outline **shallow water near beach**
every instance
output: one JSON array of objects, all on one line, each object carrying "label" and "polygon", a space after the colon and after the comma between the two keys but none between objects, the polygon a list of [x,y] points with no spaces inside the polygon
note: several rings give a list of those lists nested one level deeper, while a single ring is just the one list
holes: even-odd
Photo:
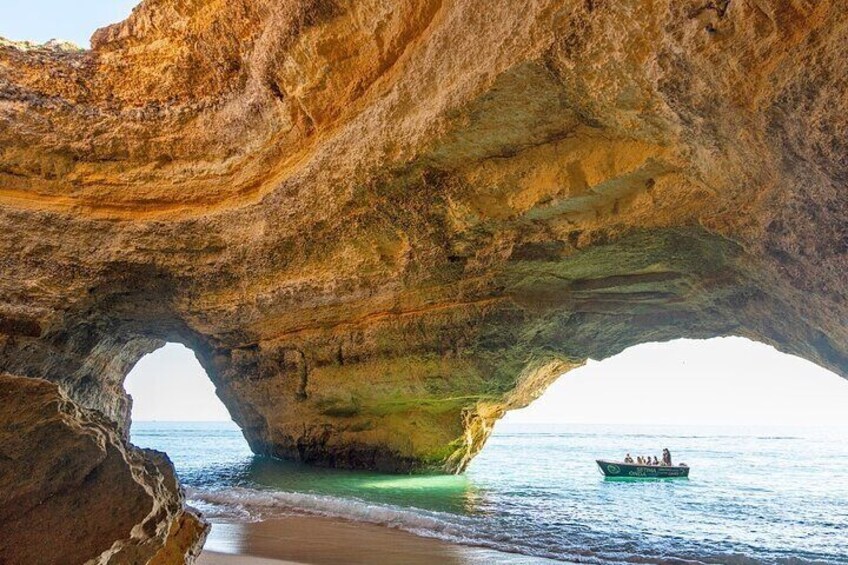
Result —
[{"label": "shallow water near beach", "polygon": [[[517,562],[533,556],[589,563],[848,563],[848,428],[634,427],[586,425],[501,425],[464,476],[400,476],[319,469],[252,455],[236,425],[229,423],[134,422],[131,436],[134,444],[168,452],[187,491],[189,502],[214,522],[248,522],[295,514],[321,515],[388,526],[424,536],[515,553]],[[664,446],[672,451],[675,462],[687,462],[692,468],[690,479],[630,481],[608,481],[598,474],[594,458],[621,459],[625,453],[658,455]]]}]

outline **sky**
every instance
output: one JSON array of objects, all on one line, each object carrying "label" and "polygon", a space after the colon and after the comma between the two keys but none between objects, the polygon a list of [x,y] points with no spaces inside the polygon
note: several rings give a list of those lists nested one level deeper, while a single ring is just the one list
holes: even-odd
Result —
[{"label": "sky", "polygon": [[132,420],[137,421],[226,421],[230,419],[226,409],[216,395],[214,386],[191,350],[180,344],[170,343],[141,359],[129,374],[125,382],[125,389],[133,398]]},{"label": "sky", "polygon": [[[807,361],[781,353],[769,346],[740,338],[718,338],[709,340],[677,340],[673,342],[642,344],[601,362],[594,361],[561,377],[530,407],[508,413],[504,421],[512,423],[598,423],[692,425],[831,425],[848,426],[848,381]],[[139,361],[124,384],[134,399],[133,419],[137,421],[160,420],[224,421],[229,419],[227,411],[214,394],[214,387],[190,350],[179,344],[169,344]]]},{"label": "sky", "polygon": [[0,0],[0,37],[20,41],[28,40],[40,43],[53,39],[72,41],[81,47],[88,48],[90,36],[97,28],[124,20],[139,2],[138,0]]},{"label": "sky", "polygon": [[770,346],[741,338],[731,337],[706,340],[676,340],[671,342],[641,344],[603,361],[591,361],[561,377],[529,408],[508,413],[504,421],[528,423],[549,422],[702,425],[848,425],[848,380],[803,359],[778,352]]}]

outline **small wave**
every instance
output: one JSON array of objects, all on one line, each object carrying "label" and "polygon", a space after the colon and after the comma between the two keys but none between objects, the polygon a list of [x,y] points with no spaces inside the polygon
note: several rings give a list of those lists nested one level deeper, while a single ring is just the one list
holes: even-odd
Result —
[{"label": "small wave", "polygon": [[305,513],[352,520],[403,529],[417,529],[444,533],[457,536],[466,534],[465,530],[436,516],[440,513],[419,510],[411,511],[380,504],[374,504],[356,499],[346,499],[324,495],[279,491],[264,491],[238,487],[234,487],[221,491],[201,491],[189,488],[186,493],[191,501],[197,501],[222,507],[230,511],[234,508],[246,510],[248,515],[260,519],[262,509],[273,515],[277,510],[286,513]]},{"label": "small wave", "polygon": [[199,498],[189,498],[188,502],[190,506],[199,511],[206,516],[212,517],[221,522],[226,523],[248,523],[257,522],[262,520],[262,515],[241,505],[225,504],[216,503],[204,500]]},{"label": "small wave", "polygon": [[488,548],[503,552],[558,560],[566,559],[590,563],[601,562],[583,555],[579,560],[574,556],[522,546],[519,541],[504,533],[489,537],[483,532],[478,531],[462,516],[419,509],[409,510],[382,504],[375,504],[360,500],[312,494],[280,491],[263,491],[240,487],[234,487],[218,491],[201,491],[187,486],[186,491],[188,502],[209,516],[227,521],[258,521],[276,516],[297,515],[312,515],[361,522],[401,530],[422,537],[434,538],[458,544]]}]

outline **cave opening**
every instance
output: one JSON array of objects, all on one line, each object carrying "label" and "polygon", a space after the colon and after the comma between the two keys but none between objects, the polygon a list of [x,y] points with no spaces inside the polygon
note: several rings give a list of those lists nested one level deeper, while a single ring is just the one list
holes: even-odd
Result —
[{"label": "cave opening", "polygon": [[0,13],[4,14],[0,21],[0,38],[16,41],[31,42],[39,44],[53,40],[59,43],[70,42],[81,48],[88,48],[91,35],[98,29],[123,20],[130,14],[133,8],[139,4],[139,0],[80,0],[76,2],[65,2],[58,0],[38,0],[27,2],[21,2],[17,0],[0,0]]},{"label": "cave opening", "polygon": [[[656,442],[669,441],[683,454],[691,447],[685,438],[713,434],[743,438],[766,437],[831,431],[840,438],[848,433],[848,415],[843,408],[848,402],[848,381],[825,368],[801,358],[779,352],[771,346],[739,337],[727,337],[704,340],[680,339],[667,342],[639,344],[603,361],[590,361],[560,377],[529,406],[508,412],[496,425],[486,445],[468,470],[472,477],[484,476],[514,457],[538,460],[538,452],[547,440],[539,440],[539,433],[560,437],[547,445],[545,467],[569,469],[568,461],[576,456],[622,458],[627,451],[656,453],[665,446]],[[599,442],[592,446],[590,438]]]},{"label": "cave opening", "polygon": [[214,385],[192,350],[181,343],[168,343],[139,360],[127,376],[124,386],[132,401],[130,436],[132,443],[139,447],[156,449],[168,454],[182,480],[196,481],[195,473],[208,470],[223,461],[242,460],[252,456],[239,427],[233,422],[227,409],[218,397]]},{"label": "cave opening", "polygon": [[226,407],[216,395],[214,386],[192,350],[181,343],[168,343],[162,347],[146,355],[137,363],[126,377],[125,389],[132,398],[132,422],[167,421],[229,421],[230,417]]},{"label": "cave opening", "polygon": [[[673,553],[683,546],[706,553],[725,556],[729,539],[763,554],[828,555],[834,551],[823,544],[811,550],[808,542],[814,535],[836,535],[832,519],[848,496],[848,486],[841,468],[848,453],[848,380],[805,360],[778,352],[770,346],[736,337],[705,340],[683,340],[637,345],[603,361],[593,361],[562,376],[529,407],[511,412],[496,424],[492,436],[465,473],[482,507],[492,515],[497,508],[504,516],[494,535],[509,531],[542,532],[536,543],[558,538],[558,544],[576,548],[603,547],[613,561],[634,542],[627,532],[642,532],[648,523],[656,544]],[[691,470],[688,479],[661,479],[601,476],[598,460],[621,461],[626,457],[661,457],[664,447],[671,451],[673,464],[687,463]],[[597,531],[612,533],[599,542]]]}]

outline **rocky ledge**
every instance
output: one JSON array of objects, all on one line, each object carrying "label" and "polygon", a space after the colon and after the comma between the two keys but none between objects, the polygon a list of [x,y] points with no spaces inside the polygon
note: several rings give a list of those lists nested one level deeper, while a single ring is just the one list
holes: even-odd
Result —
[{"label": "rocky ledge", "polygon": [[127,445],[114,431],[114,426],[97,415],[78,406],[59,391],[56,385],[43,380],[0,374],[0,534],[0,564],[157,564],[193,562],[206,536],[207,526],[196,514],[184,508],[184,500],[171,464],[164,454]]},{"label": "rocky ledge", "polygon": [[126,435],[130,403],[121,383],[137,359],[169,340],[192,347],[255,452],[331,466],[402,471],[464,469],[505,411],[531,402],[559,375],[589,358],[602,359],[640,342],[736,335],[761,341],[846,375],[848,371],[848,158],[848,12],[842,2],[575,0],[566,1],[372,0],[146,0],[124,22],[95,32],[90,51],[0,43],[0,370],[48,380]]}]

